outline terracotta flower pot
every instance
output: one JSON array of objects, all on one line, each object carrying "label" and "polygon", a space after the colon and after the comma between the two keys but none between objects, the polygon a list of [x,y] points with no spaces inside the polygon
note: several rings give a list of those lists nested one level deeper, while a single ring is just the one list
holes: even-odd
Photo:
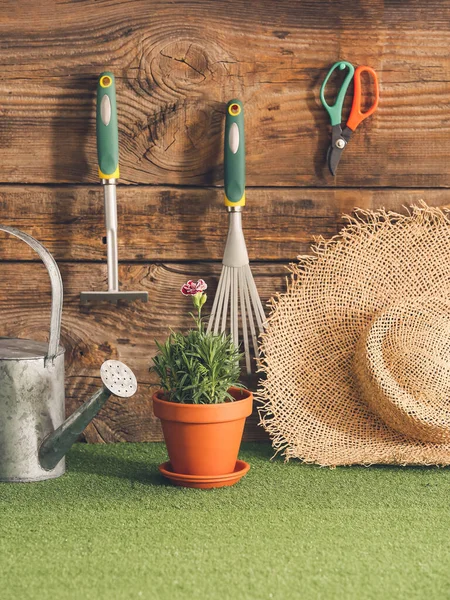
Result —
[{"label": "terracotta flower pot", "polygon": [[165,401],[161,389],[153,395],[153,412],[161,421],[165,441],[173,470],[177,473],[191,475],[222,475],[234,472],[246,417],[252,413],[253,396],[251,392],[238,388],[230,388],[229,392],[237,400],[218,404],[183,404]]}]

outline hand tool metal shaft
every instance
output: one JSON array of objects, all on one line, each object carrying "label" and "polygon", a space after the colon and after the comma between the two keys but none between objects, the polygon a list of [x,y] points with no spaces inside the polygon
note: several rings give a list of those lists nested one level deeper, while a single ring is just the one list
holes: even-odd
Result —
[{"label": "hand tool metal shaft", "polygon": [[112,291],[116,292],[119,290],[118,267],[118,244],[117,231],[118,227],[117,214],[116,189],[116,179],[102,179],[104,194],[105,226],[106,230],[107,252],[108,286],[108,291]]}]

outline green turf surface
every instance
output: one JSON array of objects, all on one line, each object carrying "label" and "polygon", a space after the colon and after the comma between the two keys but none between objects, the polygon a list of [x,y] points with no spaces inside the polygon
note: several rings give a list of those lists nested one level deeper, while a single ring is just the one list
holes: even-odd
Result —
[{"label": "green turf surface", "polygon": [[264,444],[245,444],[240,456],[252,464],[251,472],[236,487],[204,491],[171,487],[159,475],[156,466],[166,458],[163,444],[123,444],[94,446],[77,443],[68,456],[68,472],[63,478],[31,484],[0,484],[0,598],[5,599],[125,599],[134,598],[208,600],[283,599],[437,599],[450,597],[450,510],[450,470],[433,468],[357,467],[332,470],[277,460],[269,463],[271,448]]}]

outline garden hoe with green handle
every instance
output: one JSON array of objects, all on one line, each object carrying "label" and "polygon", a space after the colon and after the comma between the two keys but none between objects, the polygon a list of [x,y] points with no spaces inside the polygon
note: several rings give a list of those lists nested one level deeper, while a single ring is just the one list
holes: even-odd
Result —
[{"label": "garden hoe with green handle", "polygon": [[[232,100],[227,104],[224,149],[224,175],[225,201],[229,214],[229,229],[224,253],[222,270],[207,330],[216,333],[226,331],[229,319],[231,336],[235,345],[239,347],[239,330],[242,329],[247,374],[252,372],[248,329],[249,327],[254,354],[258,358],[257,336],[262,332],[266,318],[249,264],[249,259],[242,227],[242,208],[245,204],[245,148],[243,104],[238,100]],[[239,313],[241,317],[241,329],[239,325]],[[228,308],[230,304],[230,315],[228,320]]]},{"label": "garden hoe with green handle", "polygon": [[108,291],[90,291],[81,293],[81,303],[85,304],[90,301],[107,301],[117,305],[119,300],[128,301],[141,300],[147,303],[148,293],[144,291],[119,291],[118,265],[117,216],[116,189],[116,182],[119,176],[119,158],[118,127],[116,105],[115,82],[114,75],[109,72],[105,72],[100,75],[97,91],[97,108],[96,113],[97,147],[99,173],[104,191],[105,221],[106,230],[107,252]]}]

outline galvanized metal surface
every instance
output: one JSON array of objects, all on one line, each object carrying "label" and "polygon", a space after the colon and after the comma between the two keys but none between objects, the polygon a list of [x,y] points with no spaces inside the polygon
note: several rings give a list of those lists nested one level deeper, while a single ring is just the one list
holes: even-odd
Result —
[{"label": "galvanized metal surface", "polygon": [[58,427],[45,438],[39,449],[39,461],[41,466],[48,471],[50,471],[55,468],[78,438],[85,428],[97,414],[102,407],[111,395],[109,391],[102,387],[87,401],[83,404]]},{"label": "galvanized metal surface", "polygon": [[19,482],[37,481],[60,476],[65,472],[64,455],[88,424],[93,419],[112,393],[122,397],[131,397],[137,389],[136,379],[130,368],[118,361],[108,361],[102,365],[101,374],[103,386],[65,421],[64,350],[59,344],[63,293],[61,276],[57,265],[50,253],[35,239],[17,230],[0,225],[0,230],[11,234],[26,242],[38,253],[48,270],[52,289],[52,301],[49,343],[22,339],[0,338],[0,481]]},{"label": "galvanized metal surface", "polygon": [[[48,343],[34,340],[15,338],[0,337],[0,360],[14,360],[43,358],[47,356],[49,351]],[[58,355],[65,350],[60,345],[57,351],[57,355]]]},{"label": "galvanized metal surface", "polygon": [[11,360],[0,360],[0,481],[35,481],[56,477],[65,473],[64,459],[52,470],[45,470],[40,464],[38,454],[41,443],[48,434],[61,425],[65,418],[64,389],[64,351],[50,361],[45,361],[44,357],[33,359]]},{"label": "galvanized metal surface", "polygon": [[40,257],[47,269],[50,278],[52,291],[51,318],[48,351],[48,357],[51,358],[57,354],[59,345],[63,299],[63,287],[62,280],[59,269],[55,260],[45,247],[34,238],[23,232],[11,227],[0,225],[0,230],[10,234],[27,243]]},{"label": "galvanized metal surface", "polygon": [[96,415],[112,394],[121,397],[130,397],[137,391],[137,383],[135,375],[124,363],[114,360],[110,360],[103,363],[100,373],[103,385],[93,396],[82,405],[42,442],[39,452],[40,464],[47,469],[53,469],[58,463],[90,422]]},{"label": "galvanized metal surface", "polygon": [[0,343],[0,481],[35,481],[59,476],[65,471],[64,460],[49,472],[39,464],[38,452],[40,444],[46,436],[63,422],[65,415],[64,368],[64,350],[59,344],[63,295],[62,279],[56,262],[50,253],[36,240],[30,236],[13,228],[0,225],[0,230],[19,238],[35,250],[46,266],[51,281],[52,299],[49,339],[49,344],[30,340],[1,338]]}]

